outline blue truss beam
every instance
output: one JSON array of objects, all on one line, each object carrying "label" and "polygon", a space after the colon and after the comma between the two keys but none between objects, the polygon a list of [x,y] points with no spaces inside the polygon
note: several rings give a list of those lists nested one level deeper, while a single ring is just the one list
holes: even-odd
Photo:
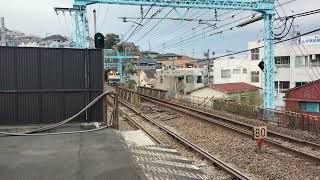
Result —
[{"label": "blue truss beam", "polygon": [[243,0],[74,0],[75,5],[87,5],[101,3],[111,4],[126,5],[134,5],[138,6],[142,5],[145,6],[166,7],[187,8],[210,9],[215,9],[238,10],[250,10],[262,12],[273,11],[273,4],[274,0],[253,1]]}]

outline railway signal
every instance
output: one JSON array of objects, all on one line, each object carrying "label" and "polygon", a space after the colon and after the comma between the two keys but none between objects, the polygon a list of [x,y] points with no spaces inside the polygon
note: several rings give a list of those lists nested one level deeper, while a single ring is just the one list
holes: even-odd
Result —
[{"label": "railway signal", "polygon": [[96,33],[94,37],[95,47],[97,49],[103,49],[104,47],[104,38],[103,34],[99,33]]}]

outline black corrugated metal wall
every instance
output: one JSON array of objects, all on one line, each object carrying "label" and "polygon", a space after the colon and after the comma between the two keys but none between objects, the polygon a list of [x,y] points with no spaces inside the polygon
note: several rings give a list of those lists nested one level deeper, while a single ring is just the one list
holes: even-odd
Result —
[{"label": "black corrugated metal wall", "polygon": [[[34,48],[0,47],[0,125],[21,124],[54,123],[65,119],[73,115],[82,109],[96,97],[103,92],[103,55],[101,50],[70,49],[40,48]],[[85,113],[75,120],[79,122],[94,121],[101,121],[103,117],[103,103],[101,101]]]}]

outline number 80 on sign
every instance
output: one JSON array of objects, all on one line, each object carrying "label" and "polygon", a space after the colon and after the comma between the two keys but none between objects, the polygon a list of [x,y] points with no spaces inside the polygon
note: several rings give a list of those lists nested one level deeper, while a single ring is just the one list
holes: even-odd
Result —
[{"label": "number 80 on sign", "polygon": [[259,139],[263,139],[267,138],[267,126],[256,126],[258,127],[253,127],[253,139],[255,140]]}]

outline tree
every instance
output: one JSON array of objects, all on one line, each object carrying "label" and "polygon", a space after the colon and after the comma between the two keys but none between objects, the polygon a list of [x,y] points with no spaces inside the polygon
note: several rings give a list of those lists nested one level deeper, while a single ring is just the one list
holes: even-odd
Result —
[{"label": "tree", "polygon": [[120,41],[119,35],[112,33],[110,34],[106,34],[105,39],[105,49],[111,49],[117,45]]},{"label": "tree", "polygon": [[134,55],[138,55],[139,53],[139,48],[132,42],[121,42],[121,43],[117,45],[117,47],[118,51],[122,53],[126,52],[128,54]]},{"label": "tree", "polygon": [[136,74],[137,70],[136,71],[135,61],[133,60],[131,60],[127,62],[124,70],[127,74],[132,75]]}]

